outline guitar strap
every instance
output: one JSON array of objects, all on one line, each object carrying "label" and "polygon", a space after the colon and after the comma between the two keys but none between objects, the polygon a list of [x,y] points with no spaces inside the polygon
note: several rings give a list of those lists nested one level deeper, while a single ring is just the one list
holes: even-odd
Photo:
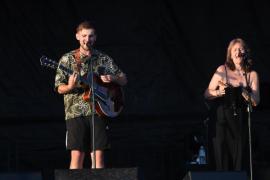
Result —
[{"label": "guitar strap", "polygon": [[80,71],[82,67],[81,63],[82,64],[84,61],[85,63],[87,58],[88,59],[92,56],[83,56],[85,57],[81,58],[80,50],[78,49],[76,49],[73,55],[76,62],[77,67],[76,68],[75,70],[78,72],[80,72]]},{"label": "guitar strap", "polygon": [[77,68],[75,70],[78,72],[80,72],[81,66],[80,53],[79,49],[76,49],[74,55],[73,55],[76,62]]}]

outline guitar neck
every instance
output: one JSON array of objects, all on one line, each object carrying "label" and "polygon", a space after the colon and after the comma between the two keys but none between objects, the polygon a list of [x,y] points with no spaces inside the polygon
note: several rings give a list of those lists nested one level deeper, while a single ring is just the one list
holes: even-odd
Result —
[{"label": "guitar neck", "polygon": [[[79,82],[81,82],[86,85],[88,85],[91,90],[92,88],[92,94],[94,94],[96,96],[100,103],[98,104],[104,104],[102,107],[105,109],[107,109],[111,107],[112,103],[108,105],[107,104],[108,100],[110,101],[114,99],[119,99],[117,98],[110,98],[112,94],[115,94],[115,90],[110,87],[103,86],[102,81],[100,84],[97,82],[95,81],[99,80],[99,77],[97,76],[92,72],[91,74],[87,73],[87,78],[83,77],[82,77],[79,73],[77,77]],[[72,69],[68,68],[57,62],[50,59],[45,56],[43,56],[40,58],[40,62],[42,66],[44,66],[57,70],[58,68],[64,72],[64,74],[69,76],[73,74],[74,72]],[[120,112],[122,108],[120,108],[118,113],[114,114],[110,114],[110,117],[114,117]],[[112,91],[109,93],[107,92]],[[122,102],[121,100],[120,104]],[[114,88],[117,89],[119,88]]]},{"label": "guitar neck", "polygon": [[[73,74],[74,72],[73,70],[66,67],[59,63],[58,63],[55,61],[46,57],[47,56],[42,56],[40,59],[41,65],[44,66],[54,69],[57,69],[58,68],[62,70],[65,74],[69,75],[69,76]],[[87,85],[91,84],[87,81],[87,79],[83,77],[82,77],[79,73],[77,77],[79,81]]]},{"label": "guitar neck", "polygon": [[[58,69],[60,69],[66,73],[66,74],[71,75],[75,72],[74,71],[60,64],[58,67],[60,68]],[[78,74],[78,76],[77,76],[79,81],[85,83],[83,84],[88,84],[88,81],[84,78]]]},{"label": "guitar neck", "polygon": [[[99,97],[100,100],[104,100],[105,101],[107,97],[101,92],[99,92],[98,87],[98,86],[93,80],[93,84],[90,83],[92,82],[88,82],[86,79],[79,75],[78,78],[80,82],[82,82],[87,85],[91,85],[90,84],[93,85],[94,93],[97,97]],[[60,64],[59,67],[59,68],[65,72],[69,75],[72,75],[74,71],[73,71],[70,69]]]}]

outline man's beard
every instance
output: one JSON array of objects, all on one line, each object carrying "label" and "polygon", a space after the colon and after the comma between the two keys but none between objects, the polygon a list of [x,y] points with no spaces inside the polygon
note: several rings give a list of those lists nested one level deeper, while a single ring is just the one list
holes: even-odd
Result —
[{"label": "man's beard", "polygon": [[88,44],[83,44],[82,48],[87,51],[92,49],[92,44],[90,43],[86,43]]}]

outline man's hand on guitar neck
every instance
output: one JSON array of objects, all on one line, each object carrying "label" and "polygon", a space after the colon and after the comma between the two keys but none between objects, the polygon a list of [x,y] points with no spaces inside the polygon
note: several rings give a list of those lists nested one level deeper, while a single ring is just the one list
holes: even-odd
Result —
[{"label": "man's hand on guitar neck", "polygon": [[58,89],[58,93],[60,94],[64,94],[70,92],[75,87],[77,82],[78,74],[74,72],[72,75],[70,75],[68,82],[68,84],[66,85],[64,84],[59,86]]},{"label": "man's hand on guitar neck", "polygon": [[74,72],[69,78],[68,85],[68,86],[70,90],[74,89],[74,87],[75,87],[77,82],[78,74]]}]

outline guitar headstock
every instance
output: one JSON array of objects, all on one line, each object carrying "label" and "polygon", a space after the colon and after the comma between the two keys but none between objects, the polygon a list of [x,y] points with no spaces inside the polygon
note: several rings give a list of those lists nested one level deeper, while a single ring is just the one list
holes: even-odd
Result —
[{"label": "guitar headstock", "polygon": [[58,63],[54,61],[43,55],[40,59],[40,62],[42,66],[51,67],[49,68],[57,69],[58,65]]}]

